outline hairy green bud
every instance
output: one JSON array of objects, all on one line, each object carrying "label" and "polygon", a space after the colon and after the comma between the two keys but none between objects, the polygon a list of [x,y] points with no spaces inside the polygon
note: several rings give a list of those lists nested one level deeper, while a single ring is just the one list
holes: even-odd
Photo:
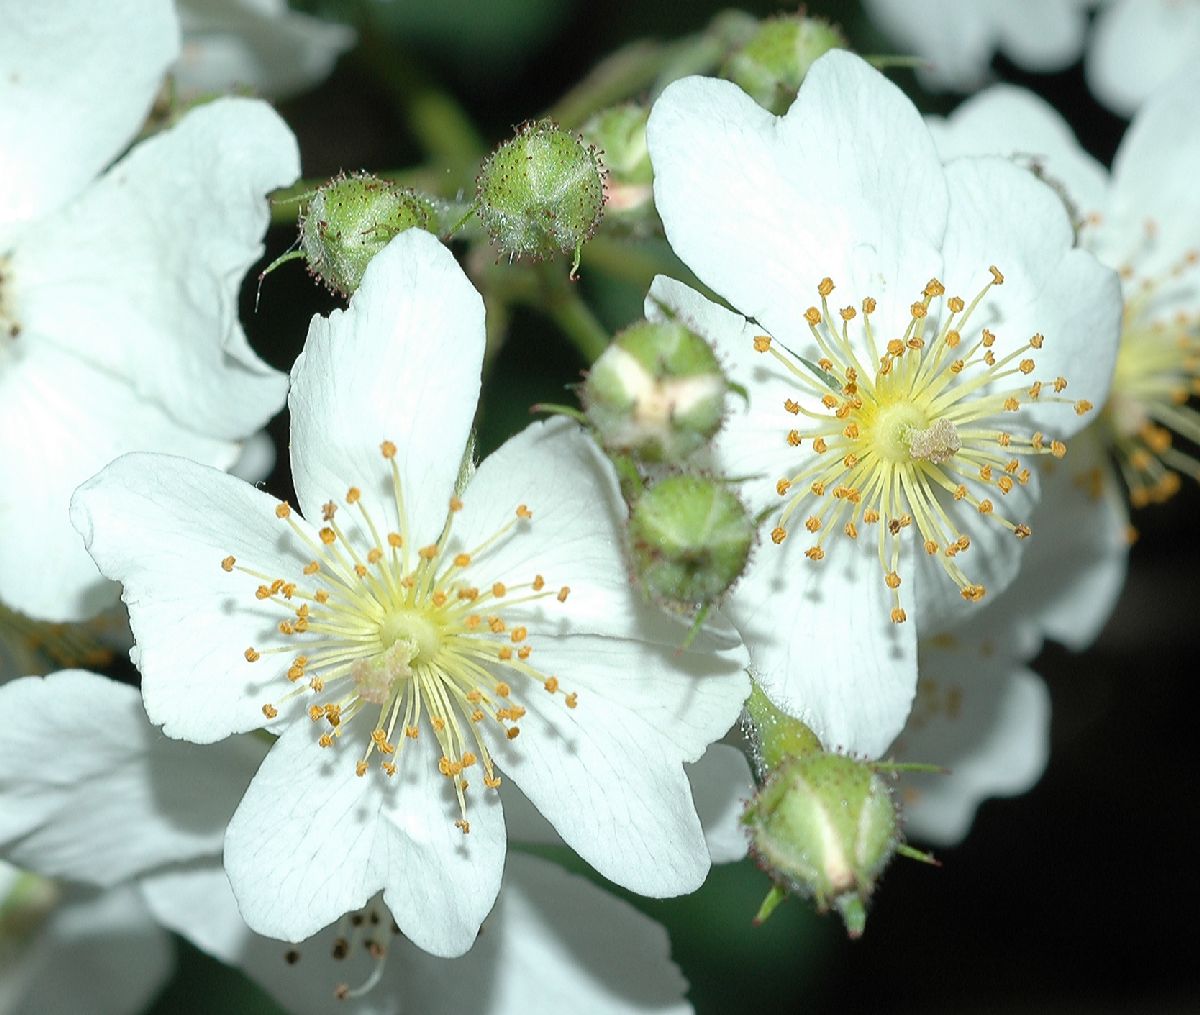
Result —
[{"label": "hairy green bud", "polygon": [[722,75],[736,83],[762,106],[776,114],[783,114],[795,99],[801,83],[817,58],[834,48],[846,48],[846,39],[838,28],[820,19],[798,15],[783,15],[762,21],[757,31],[742,47],[730,56],[722,70]]},{"label": "hairy green bud", "polygon": [[900,842],[897,812],[888,786],[868,763],[832,753],[819,752],[787,758],[776,768],[748,806],[743,819],[749,830],[752,852],[760,866],[785,890],[811,898],[820,912],[836,909],[842,916],[851,937],[860,937],[865,925],[865,904]]},{"label": "hairy green bud", "polygon": [[499,146],[485,161],[477,179],[476,215],[496,246],[511,258],[545,259],[559,253],[573,253],[577,267],[582,244],[594,234],[604,211],[605,170],[597,149],[578,136],[547,120],[524,123],[513,138]]},{"label": "hairy green bud", "polygon": [[357,289],[369,262],[393,237],[410,228],[434,229],[437,217],[433,201],[416,192],[367,174],[337,176],[314,193],[300,224],[300,249],[311,273],[322,281],[331,291],[347,297]]},{"label": "hairy green bud", "polygon": [[674,608],[685,609],[707,606],[721,597],[744,571],[755,536],[755,523],[742,502],[720,481],[707,477],[686,474],[667,477],[648,487],[634,503],[628,527],[634,569],[643,588],[654,599]]},{"label": "hairy green bud", "polygon": [[680,463],[708,443],[723,421],[727,381],[709,343],[679,323],[642,321],[619,333],[593,366],[580,392],[587,417],[605,448],[611,452],[628,453],[644,461],[654,463]]}]

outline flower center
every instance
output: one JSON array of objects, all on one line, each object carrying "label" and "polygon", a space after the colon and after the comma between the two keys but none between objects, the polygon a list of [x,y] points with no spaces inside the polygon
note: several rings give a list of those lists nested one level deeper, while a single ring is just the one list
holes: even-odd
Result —
[{"label": "flower center", "polygon": [[[804,316],[821,356],[814,363],[760,334],[754,340],[755,350],[775,356],[797,383],[797,397],[785,399],[783,410],[805,422],[785,432],[789,448],[808,447],[814,457],[776,483],[777,494],[786,499],[770,538],[778,545],[787,538],[793,518],[804,517],[803,527],[817,539],[804,553],[811,561],[824,559],[824,542],[839,535],[855,540],[862,526],[878,525],[878,553],[885,584],[893,596],[892,621],[904,622],[898,569],[902,531],[915,525],[927,555],[936,556],[965,599],[976,602],[985,596],[985,587],[969,579],[956,558],[972,546],[955,505],[963,503],[1022,539],[1031,529],[1000,514],[991,495],[1005,496],[1032,476],[1017,453],[1065,455],[1066,446],[1037,432],[1025,434],[989,422],[1004,413],[1019,414],[1021,405],[1031,401],[1069,402],[1057,396],[1068,386],[1065,378],[1025,381],[1037,367],[1027,352],[1044,347],[1040,333],[1002,358],[993,352],[997,337],[985,327],[969,339],[968,323],[993,286],[1003,285],[1004,275],[993,265],[988,281],[970,303],[955,295],[934,306],[946,293],[942,283],[933,278],[913,306],[905,333],[880,347],[870,319],[876,304],[870,296],[861,303],[861,340],[852,344],[850,327],[860,313],[853,305],[834,312],[827,301],[835,286],[828,277],[817,286],[822,306],[809,308]],[[1079,415],[1092,409],[1089,401],[1070,402]]]},{"label": "flower center", "polygon": [[[1180,472],[1200,481],[1200,462],[1194,452],[1185,452],[1174,446],[1176,434],[1193,444],[1200,444],[1200,412],[1187,403],[1200,391],[1200,315],[1180,309],[1180,304],[1196,306],[1196,268],[1200,263],[1200,252],[1190,251],[1161,275],[1139,277],[1129,263],[1120,270],[1126,290],[1122,332],[1110,399],[1101,415],[1107,441],[1129,491],[1131,505],[1138,508],[1168,500],[1180,487]],[[1149,228],[1147,239],[1152,242],[1155,230]]]},{"label": "flower center", "polygon": [[[381,897],[377,896],[362,909],[344,916],[337,926],[329,955],[341,973],[354,974],[362,981],[353,989],[347,981],[339,982],[331,992],[336,1000],[353,1000],[366,995],[378,985],[382,978],[392,946],[392,939],[399,936],[400,930],[389,911],[383,906]],[[290,966],[297,965],[305,958],[300,946],[289,948],[284,954],[284,961]],[[314,957],[320,965],[321,957]]]},{"label": "flower center", "polygon": [[[264,583],[255,590],[256,600],[279,606],[285,617],[277,624],[278,644],[245,650],[247,663],[256,663],[266,655],[284,655],[280,673],[292,686],[278,701],[262,706],[268,720],[279,716],[278,706],[299,696],[310,696],[309,718],[324,729],[316,743],[327,748],[350,729],[361,729],[366,744],[355,770],[364,777],[374,756],[387,776],[396,774],[396,759],[406,743],[431,734],[438,746],[437,768],[453,782],[462,815],[456,825],[469,832],[466,816],[467,769],[480,765],[485,787],[498,788],[488,734],[497,729],[508,741],[517,738],[526,709],[515,698],[511,681],[563,696],[566,707],[575,708],[577,696],[562,689],[556,676],[542,673],[529,662],[533,647],[520,607],[547,598],[565,603],[569,587],[550,588],[541,574],[518,586],[477,581],[491,551],[532,524],[532,512],[520,504],[509,522],[468,553],[453,546],[452,526],[463,502],[454,496],[436,542],[413,549],[393,444],[385,440],[380,451],[390,466],[395,512],[401,531],[384,532],[366,507],[361,490],[352,486],[343,499],[356,525],[344,528],[337,518],[341,506],[331,501],[323,507],[323,525],[315,538],[293,518],[290,506],[281,502],[274,513],[313,556],[297,580],[264,574],[227,557],[221,563],[225,572],[242,571]],[[369,735],[359,717],[370,719]]]}]

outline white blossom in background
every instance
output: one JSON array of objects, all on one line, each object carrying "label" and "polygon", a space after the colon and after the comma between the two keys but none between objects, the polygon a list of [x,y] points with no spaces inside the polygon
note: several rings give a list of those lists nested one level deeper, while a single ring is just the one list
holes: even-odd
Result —
[{"label": "white blossom in background", "polygon": [[[0,865],[0,1012],[29,1013],[92,1011],[115,1015],[142,1010],[169,975],[171,959],[168,937],[150,914],[137,886],[138,878],[173,864],[218,856],[228,819],[267,746],[250,737],[232,738],[212,749],[170,740],[149,726],[137,690],[88,672],[65,669],[43,677],[20,677],[0,687],[0,708],[20,717],[0,744],[0,854],[23,871]],[[70,760],[64,779],[63,756]]]},{"label": "white blossom in background", "polygon": [[1195,0],[1113,0],[1098,11],[1089,46],[1085,66],[1089,88],[1102,103],[1123,116],[1131,117],[1149,97],[1164,87],[1174,77],[1200,61],[1200,3]]},{"label": "white blossom in background", "polygon": [[747,479],[740,488],[754,511],[770,510],[763,543],[726,608],[750,651],[753,671],[774,704],[808,724],[827,747],[878,757],[902,728],[916,686],[916,638],[968,617],[979,601],[1002,591],[1018,571],[1038,496],[1037,461],[1066,454],[1065,440],[1082,427],[1107,394],[1121,312],[1116,276],[1074,245],[1072,226],[1055,191],[1004,159],[962,160],[944,168],[916,109],[893,85],[855,56],[834,52],[816,61],[788,115],[776,119],[727,82],[690,77],[669,87],[652,110],[648,131],[658,207],[673,248],[696,275],[741,313],[725,311],[675,281],[656,279],[646,313],[673,316],[713,341],[750,404],[732,413],[714,448],[721,472]]},{"label": "white blossom in background", "polygon": [[[231,814],[270,745],[248,735],[205,747],[169,740],[147,722],[136,690],[91,673],[61,670],[45,678],[22,677],[0,690],[0,706],[25,717],[0,748],[0,852],[30,869],[25,871],[0,861],[0,1014],[84,1011],[119,1014],[140,1011],[168,977],[172,958],[164,925],[221,960],[240,967],[294,1013],[328,1013],[338,993],[356,993],[339,1009],[358,1015],[405,1010],[448,1015],[470,1008],[484,1012],[560,1010],[568,997],[589,1011],[679,1012],[691,1010],[681,999],[686,986],[670,958],[663,929],[602,891],[544,861],[518,855],[509,859],[505,890],[469,957],[450,963],[430,957],[396,935],[390,916],[377,902],[296,947],[253,934],[240,917],[220,861],[221,840]],[[714,860],[737,860],[739,803],[751,790],[748,765],[739,752],[715,744],[689,772]],[[520,841],[555,842],[541,816],[516,797],[510,828]],[[67,780],[60,778],[58,764],[67,737],[88,744]]]},{"label": "white blossom in background", "polygon": [[[1121,339],[1110,399],[1095,427],[1095,438],[1107,447],[1135,508],[1166,499],[1180,487],[1180,474],[1200,480],[1200,462],[1177,446],[1180,437],[1190,444],[1200,443],[1200,415],[1190,401],[1200,389],[1200,199],[1195,186],[1196,167],[1200,165],[1200,123],[1194,114],[1200,98],[1200,72],[1193,68],[1173,78],[1137,113],[1116,153],[1111,176],[1079,147],[1065,121],[1045,102],[1023,90],[999,86],[969,100],[947,120],[931,122],[937,148],[947,159],[985,153],[1003,154],[1029,166],[1061,191],[1079,224],[1079,244],[1120,273],[1125,297]],[[1100,461],[1091,483],[1110,484],[1109,466]]]},{"label": "white blossom in background", "polygon": [[169,735],[207,743],[261,726],[281,734],[232,820],[224,857],[236,897],[250,927],[267,935],[299,941],[363,905],[381,889],[402,931],[420,947],[446,957],[466,951],[496,896],[504,854],[504,822],[495,788],[509,775],[575,850],[608,878],[644,894],[681,894],[701,884],[710,861],[683,768],[734,722],[747,691],[742,649],[704,634],[693,652],[677,653],[684,629],[632,595],[621,555],[622,502],[612,472],[582,432],[561,423],[531,426],[472,471],[460,472],[477,398],[484,339],[483,304],[449,252],[429,235],[412,229],[374,259],[348,309],[314,320],[291,381],[291,464],[301,512],[223,473],[167,456],[125,456],[79,489],[74,502],[74,521],[104,573],[124,583],[148,715]]},{"label": "white blossom in background", "polygon": [[1028,667],[1048,637],[1077,652],[1089,647],[1111,614],[1123,587],[1128,555],[1123,498],[1114,482],[1095,487],[1090,474],[1103,465],[1104,448],[1083,434],[1073,443],[1069,461],[1047,465],[1043,481],[1045,499],[1033,515],[1033,524],[1046,550],[1030,557],[1011,586],[976,616],[938,634],[922,638],[918,652],[920,675],[912,713],[891,752],[898,760],[943,765],[946,774],[907,774],[902,777],[903,816],[908,837],[936,845],[953,845],[966,836],[979,803],[985,798],[1017,795],[1028,790],[1044,771],[1049,751],[1050,700],[1042,679]]},{"label": "white blossom in background", "polygon": [[168,979],[173,963],[169,933],[156,922],[137,887],[128,883],[106,890],[59,883],[19,869],[0,861],[0,1015],[42,1015],[61,1012],[93,1012],[99,1015],[134,1015],[144,1011]]},{"label": "white blossom in background", "polygon": [[[865,10],[882,31],[892,38],[902,52],[910,53],[926,61],[917,70],[918,79],[928,88],[972,92],[991,78],[992,55],[999,51],[1018,65],[1034,72],[1061,71],[1081,55],[1088,26],[1088,12],[1096,0],[864,0]],[[1132,0],[1131,7],[1142,0]]]},{"label": "white blossom in background", "polygon": [[327,77],[338,57],[354,44],[355,34],[351,28],[289,10],[287,0],[178,0],[177,5],[183,31],[183,49],[171,72],[177,89],[186,97],[244,89],[267,98],[283,99],[312,87]]},{"label": "white blossom in background", "polygon": [[283,121],[261,102],[229,99],[203,106],[104,169],[135,135],[178,48],[178,29],[169,5],[151,0],[122,0],[102,5],[76,0],[47,5],[26,0],[0,0],[0,130],[7,140],[0,156],[0,564],[0,601],[39,620],[82,620],[116,601],[117,589],[100,577],[68,520],[72,489],[120,454],[137,449],[169,452],[222,468],[234,463],[243,442],[281,407],[287,382],[253,353],[237,319],[237,292],[246,269],[258,257],[269,214],[265,194],[297,177],[299,153]]}]

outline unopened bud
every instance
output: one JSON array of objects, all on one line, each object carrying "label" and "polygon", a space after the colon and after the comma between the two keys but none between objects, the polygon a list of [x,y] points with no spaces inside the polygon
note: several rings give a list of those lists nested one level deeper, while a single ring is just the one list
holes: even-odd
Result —
[{"label": "unopened bud", "polygon": [[831,49],[846,47],[846,39],[838,28],[820,19],[798,15],[783,15],[762,21],[757,31],[740,50],[731,55],[722,71],[722,75],[736,83],[762,106],[776,114],[783,114],[795,99],[801,83],[815,60]]},{"label": "unopened bud", "polygon": [[811,898],[820,912],[834,908],[841,914],[851,937],[859,937],[865,926],[865,907],[878,879],[900,843],[897,812],[887,785],[868,763],[835,754],[821,752],[786,758],[771,774],[742,817],[749,830],[752,852],[760,866],[785,890]]},{"label": "unopened bud", "polygon": [[606,189],[606,214],[626,222],[638,224],[656,218],[653,203],[653,175],[646,138],[646,126],[649,114],[648,106],[633,103],[626,103],[600,111],[588,120],[581,129],[583,136],[603,153],[608,175]]},{"label": "unopened bud", "polygon": [[740,500],[719,480],[695,475],[678,475],[665,478],[647,488],[635,502],[628,525],[634,568],[644,589],[655,600],[677,608],[690,609],[711,604],[724,594],[744,571],[754,539],[755,523]]},{"label": "unopened bud", "polygon": [[511,258],[529,257],[538,261],[561,252],[574,254],[576,267],[582,245],[594,232],[603,214],[605,170],[597,150],[578,136],[546,120],[522,124],[515,137],[501,145],[485,160],[477,180],[477,215],[496,246]]},{"label": "unopened bud", "polygon": [[300,248],[310,271],[332,291],[347,297],[356,290],[371,259],[396,235],[410,228],[433,229],[437,214],[432,201],[416,192],[368,174],[356,174],[336,177],[317,190],[300,223]]},{"label": "unopened bud", "polygon": [[593,366],[581,392],[586,414],[606,450],[629,453],[647,462],[679,463],[705,445],[719,429],[723,418],[727,382],[709,343],[676,321],[656,322],[643,321],[618,334]]}]

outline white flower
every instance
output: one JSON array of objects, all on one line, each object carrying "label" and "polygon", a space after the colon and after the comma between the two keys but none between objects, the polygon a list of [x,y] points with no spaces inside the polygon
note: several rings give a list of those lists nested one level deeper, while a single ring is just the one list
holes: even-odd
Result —
[{"label": "white flower", "polygon": [[1200,4],[1193,0],[1114,0],[1098,12],[1090,43],[1085,66],[1089,87],[1101,102],[1124,116],[1130,116],[1153,94],[1179,73],[1200,60]]},{"label": "white flower", "polygon": [[1035,71],[1055,71],[1072,64],[1082,51],[1087,27],[1087,11],[1095,0],[863,0],[868,15],[904,49],[927,61],[916,70],[922,83],[931,88],[972,91],[988,79],[992,55],[999,50],[1022,67]]},{"label": "white flower", "polygon": [[1200,199],[1195,186],[1196,167],[1200,164],[1200,128],[1194,112],[1200,99],[1200,72],[1192,69],[1168,82],[1136,115],[1116,154],[1111,177],[1079,147],[1066,124],[1045,102],[1019,89],[998,86],[966,102],[948,121],[931,123],[938,150],[947,158],[993,152],[1034,163],[1039,173],[1061,190],[1080,223],[1078,243],[1121,274],[1125,297],[1122,333],[1110,398],[1096,426],[1096,435],[1115,459],[1135,508],[1167,498],[1180,487],[1179,473],[1200,479],[1200,461],[1176,447],[1176,435],[1194,444],[1200,436],[1200,415],[1188,402],[1200,389]]},{"label": "white flower", "polygon": [[903,809],[906,831],[913,838],[938,845],[955,844],[966,835],[980,801],[988,797],[1017,795],[1029,789],[1045,769],[1049,745],[1049,698],[1041,678],[1027,667],[1049,637],[1076,651],[1088,647],[1112,612],[1123,586],[1128,554],[1123,503],[1114,483],[1080,483],[1078,477],[1102,466],[1103,449],[1084,434],[1073,442],[1069,462],[1048,464],[1042,481],[1045,499],[1035,512],[1032,523],[1047,549],[1030,557],[1012,585],[977,614],[945,632],[921,639],[919,650],[920,679],[911,716],[891,751],[898,760],[943,765],[947,774],[903,775]]},{"label": "white flower", "polygon": [[267,746],[250,737],[232,738],[214,749],[171,741],[148,725],[137,690],[85,671],[63,670],[44,677],[20,677],[0,687],[0,708],[16,718],[0,744],[0,852],[27,871],[22,875],[0,865],[0,961],[0,991],[0,1012],[53,1012],[100,1011],[116,1013],[141,1011],[167,976],[171,960],[168,939],[152,918],[135,884],[138,877],[170,865],[218,855],[227,821]]},{"label": "white flower", "polygon": [[177,0],[184,36],[183,51],[171,70],[177,87],[187,96],[244,88],[273,99],[285,98],[319,83],[329,74],[338,56],[352,46],[356,36],[350,28],[291,11],[286,0]]},{"label": "white flower", "polygon": [[[223,960],[240,966],[295,1012],[328,1012],[339,984],[348,983],[357,995],[344,1009],[357,1014],[417,1010],[434,1014],[473,1011],[559,1011],[568,996],[588,1011],[681,1011],[684,983],[668,957],[664,932],[624,904],[548,863],[524,856],[509,857],[505,891],[470,956],[450,964],[421,952],[394,934],[391,920],[377,903],[294,949],[251,933],[239,915],[219,860],[222,832],[268,746],[254,736],[233,737],[212,748],[169,740],[147,723],[136,690],[90,673],[62,671],[45,678],[22,677],[0,691],[0,706],[24,719],[0,747],[0,849],[39,873],[28,874],[0,863],[0,1011],[92,1011],[139,1011],[167,975],[171,954],[157,920]],[[714,744],[690,772],[714,860],[738,859],[745,849],[731,848],[738,826],[736,802],[750,791],[749,768],[740,752]],[[520,839],[554,843],[540,817],[517,795],[510,825]],[[63,778],[64,756],[72,768]]]},{"label": "white flower", "polygon": [[425,1015],[505,1015],[512,1012],[552,1015],[566,1011],[678,1015],[692,1010],[683,997],[688,985],[670,958],[666,930],[622,900],[544,860],[514,852],[506,863],[504,887],[470,952],[456,959],[439,958],[420,950],[400,936],[388,910],[377,901],[295,947],[252,933],[240,916],[220,863],[192,864],[146,878],[143,891],[156,918],[206,952],[241,969],[272,994],[291,1015],[322,1015],[331,1011],[380,1015],[419,1012]]},{"label": "white flower", "polygon": [[6,2],[0,44],[0,130],[6,141],[0,164],[0,514],[0,599],[29,615],[57,621],[91,616],[116,599],[116,589],[101,579],[69,523],[68,502],[73,488],[116,456],[135,449],[169,451],[224,468],[236,460],[240,443],[280,408],[286,380],[253,354],[237,320],[237,293],[244,271],[259,255],[269,212],[263,194],[295,178],[299,160],[292,135],[272,111],[261,103],[227,99],[195,110],[172,129],[137,146],[107,171],[101,172],[134,136],[177,49],[177,27],[168,4],[139,0],[97,4],[79,0],[51,4]]},{"label": "white flower", "polygon": [[747,692],[741,647],[677,654],[682,629],[633,597],[620,553],[622,504],[611,470],[583,434],[564,424],[534,425],[488,458],[463,489],[459,472],[478,393],[484,337],[482,302],[450,254],[427,233],[403,233],[373,261],[348,310],[315,320],[292,377],[292,467],[301,513],[218,471],[166,456],[125,456],[78,490],[73,516],[101,570],[124,583],[148,714],[169,735],[206,742],[264,725],[281,734],[231,823],[224,857],[246,922],[258,932],[297,941],[362,905],[380,889],[405,935],[436,955],[465,952],[496,895],[504,853],[504,824],[495,788],[504,769],[581,855],[609,878],[644,894],[692,891],[706,875],[708,856],[682,768],[731,725]]},{"label": "white flower", "polygon": [[856,57],[835,51],[816,62],[788,115],[773,118],[728,82],[694,78],[675,83],[657,101],[647,129],[658,207],[674,250],[699,277],[746,317],[722,310],[679,284],[660,278],[651,290],[647,314],[671,313],[715,342],[749,396],[748,408],[734,412],[716,443],[717,464],[729,476],[748,477],[742,491],[756,511],[771,507],[770,534],[727,606],[765,691],[779,707],[807,723],[827,746],[877,756],[901,728],[916,680],[916,620],[924,634],[962,617],[970,602],[998,592],[1015,576],[1037,493],[1036,459],[1066,452],[1063,443],[1105,398],[1115,353],[1120,301],[1116,277],[1073,246],[1072,228],[1054,191],[1001,159],[962,160],[943,169],[918,113],[896,88]]},{"label": "white flower", "polygon": [[173,958],[169,936],[155,921],[136,886],[123,884],[107,891],[59,884],[0,862],[0,1015],[37,1015],[54,1012],[102,1012],[106,1015],[132,1015],[144,1011],[169,976]]}]

